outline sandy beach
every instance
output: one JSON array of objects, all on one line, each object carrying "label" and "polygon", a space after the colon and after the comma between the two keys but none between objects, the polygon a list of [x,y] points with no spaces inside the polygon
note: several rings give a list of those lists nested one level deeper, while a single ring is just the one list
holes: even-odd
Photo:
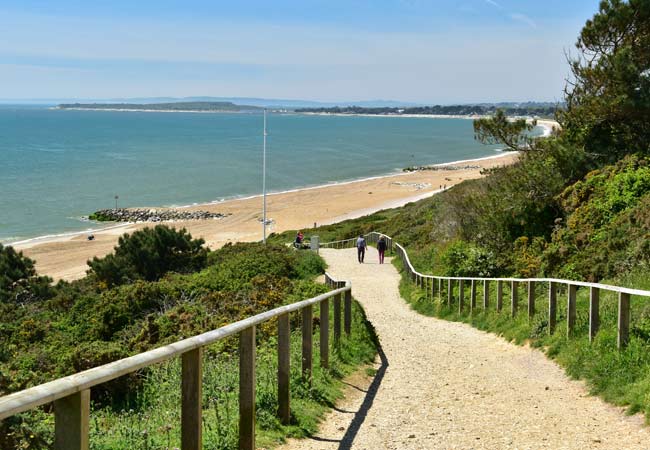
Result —
[{"label": "sandy beach", "polygon": [[[503,153],[491,158],[450,163],[455,170],[428,170],[371,178],[362,180],[271,194],[267,195],[267,217],[274,222],[268,227],[268,232],[280,232],[293,229],[303,229],[307,235],[315,223],[321,225],[363,216],[384,209],[393,208],[434,195],[444,186],[450,187],[464,180],[479,178],[483,169],[512,163],[518,157],[512,153]],[[114,226],[94,233],[95,240],[87,241],[87,233],[79,233],[43,239],[36,239],[14,244],[15,248],[35,260],[38,272],[56,279],[72,280],[83,277],[87,269],[87,261],[95,256],[103,256],[111,252],[119,237],[124,233],[155,225],[150,223],[139,223]],[[210,248],[217,248],[229,242],[261,240],[262,229],[261,222],[262,198],[258,196],[203,205],[192,206],[188,208],[230,214],[227,218],[220,219],[171,222],[171,226],[188,229],[194,237],[202,237]]]}]

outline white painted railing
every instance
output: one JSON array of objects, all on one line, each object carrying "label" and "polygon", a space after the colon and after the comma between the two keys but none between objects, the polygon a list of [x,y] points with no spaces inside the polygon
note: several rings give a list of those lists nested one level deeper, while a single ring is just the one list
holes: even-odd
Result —
[{"label": "white painted railing", "polygon": [[343,298],[343,329],[347,336],[351,331],[351,282],[335,280],[326,272],[326,283],[335,289],[319,296],[271,310],[217,329],[158,348],[5,396],[0,398],[0,420],[45,404],[54,402],[55,428],[55,449],[88,449],[89,443],[90,389],[96,386],[152,365],[177,357],[182,357],[181,446],[183,450],[197,450],[202,448],[202,348],[228,337],[239,333],[239,449],[255,450],[255,355],[256,351],[255,336],[256,325],[278,318],[278,416],[283,423],[289,423],[290,415],[289,375],[290,371],[290,313],[302,312],[302,375],[311,381],[312,367],[313,306],[320,305],[320,367],[329,367],[329,299],[333,298],[333,346],[338,347],[341,335],[341,303]]}]

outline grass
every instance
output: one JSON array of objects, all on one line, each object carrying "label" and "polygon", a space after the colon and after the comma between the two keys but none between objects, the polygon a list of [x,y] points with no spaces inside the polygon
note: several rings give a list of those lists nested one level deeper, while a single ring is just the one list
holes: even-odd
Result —
[{"label": "grass", "polygon": [[[577,318],[571,337],[567,337],[566,318],[566,288],[557,293],[557,325],[554,333],[549,335],[548,310],[548,284],[537,283],[534,316],[528,319],[526,287],[520,284],[518,313],[512,318],[510,306],[510,287],[508,283],[503,283],[503,310],[496,312],[496,282],[490,283],[490,302],[487,310],[483,308],[483,289],[482,282],[477,288],[477,309],[469,310],[469,286],[465,287],[465,307],[462,313],[458,311],[458,285],[454,282],[453,291],[454,301],[451,308],[447,305],[447,288],[444,282],[442,299],[437,292],[435,297],[414,285],[403,272],[400,288],[401,296],[419,313],[448,320],[467,323],[479,329],[495,333],[519,345],[528,344],[539,349],[562,366],[571,378],[585,380],[591,394],[596,395],[613,404],[626,407],[629,414],[641,412],[645,414],[646,422],[650,422],[650,299],[633,296],[631,300],[631,328],[629,346],[619,351],[617,347],[617,297],[615,293],[600,291],[600,329],[593,342],[589,343],[589,289],[578,289],[576,302]],[[605,284],[611,284],[646,289],[650,287],[650,277],[647,271],[639,270],[620,279],[610,280]],[[395,258],[394,263],[401,270],[401,262]]]},{"label": "grass", "polygon": [[[343,332],[339,351],[331,347],[329,369],[319,367],[318,326],[315,326],[313,376],[311,385],[304,380],[301,373],[301,337],[297,313],[294,318],[291,337],[291,423],[285,426],[276,418],[277,400],[277,343],[275,338],[258,343],[256,367],[257,447],[272,447],[282,442],[288,437],[305,437],[315,432],[322,416],[341,397],[343,386],[341,379],[362,365],[372,362],[376,354],[376,337],[360,306],[355,302],[353,306],[352,334],[347,338]],[[131,408],[118,411],[108,408],[93,410],[91,414],[91,449],[167,449],[180,448],[180,395],[181,374],[179,358],[154,367],[146,373],[143,387],[132,401]],[[236,449],[238,444],[238,355],[208,348],[204,351],[203,386],[203,440],[205,448]],[[236,337],[225,345],[236,346]],[[333,336],[332,324],[329,336]]]}]

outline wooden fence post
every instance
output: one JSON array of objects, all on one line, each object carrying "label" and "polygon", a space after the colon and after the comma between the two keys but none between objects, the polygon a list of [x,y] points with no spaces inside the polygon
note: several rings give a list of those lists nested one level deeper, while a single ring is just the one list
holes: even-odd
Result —
[{"label": "wooden fence post", "polygon": [[600,290],[595,287],[590,287],[590,298],[589,321],[589,336],[590,342],[594,342],[593,341],[599,329],[599,294]]},{"label": "wooden fence post", "polygon": [[499,312],[502,310],[503,296],[503,281],[498,279],[497,283],[496,302],[496,311]]},{"label": "wooden fence post", "polygon": [[239,386],[239,450],[255,450],[255,411],[256,385],[255,366],[256,360],[255,337],[255,326],[252,326],[240,332],[240,341],[239,346],[240,356],[239,371],[240,375]]},{"label": "wooden fence post", "polygon": [[345,290],[344,311],[344,328],[346,335],[350,335],[351,331],[352,309],[351,293],[351,289],[346,291]]},{"label": "wooden fence post", "polygon": [[460,279],[458,283],[459,289],[459,297],[458,310],[461,314],[464,308],[464,280]]},{"label": "wooden fence post", "polygon": [[182,355],[182,374],[181,389],[182,393],[181,414],[181,446],[182,450],[202,450],[202,348],[198,348],[187,352]]},{"label": "wooden fence post", "polygon": [[549,318],[548,316],[549,333],[551,336],[554,332],[556,327],[557,307],[557,287],[556,283],[551,281],[549,284],[549,306],[548,310]]},{"label": "wooden fence post", "polygon": [[630,294],[619,292],[618,311],[618,329],[617,344],[619,349],[622,349],[626,347],[629,341],[630,304]]},{"label": "wooden fence post", "polygon": [[333,316],[334,320],[334,342],[337,349],[338,349],[340,344],[341,330],[341,293],[334,295],[334,312]]},{"label": "wooden fence post", "polygon": [[452,281],[449,277],[447,280],[447,289],[448,303],[448,307],[451,308],[453,300],[453,292]]},{"label": "wooden fence post", "polygon": [[533,319],[535,312],[535,282],[533,281],[528,281],[528,315],[529,319]]},{"label": "wooden fence post", "polygon": [[443,291],[442,285],[443,287],[443,282],[442,278],[439,278],[438,281],[438,295],[440,300],[442,301],[442,289]]},{"label": "wooden fence post", "polygon": [[325,299],[320,304],[320,317],[319,321],[320,341],[320,364],[322,368],[329,368],[329,300]]},{"label": "wooden fence post", "polygon": [[278,316],[278,409],[278,416],[283,424],[289,424],[290,420],[290,318],[288,313]]},{"label": "wooden fence post", "polygon": [[576,319],[576,296],[577,286],[568,283],[567,290],[568,294],[567,295],[567,336],[571,336],[574,330]]},{"label": "wooden fence post", "polygon": [[511,281],[511,317],[515,317],[517,312],[518,306],[518,282],[516,281]]},{"label": "wooden fence post", "polygon": [[476,308],[476,280],[472,279],[471,282],[470,303],[470,312],[473,313],[473,312]]},{"label": "wooden fence post", "polygon": [[431,285],[431,295],[432,301],[433,301],[435,297],[436,283],[436,279],[432,278],[430,279]]},{"label": "wooden fence post", "polygon": [[87,389],[60,399],[54,402],[55,430],[54,448],[57,450],[87,450],[89,447],[89,425],[90,403],[90,390]]},{"label": "wooden fence post", "polygon": [[302,375],[304,379],[308,381],[311,386],[312,372],[312,353],[313,323],[313,308],[310,304],[302,309]]},{"label": "wooden fence post", "polygon": [[483,307],[486,311],[489,307],[489,282],[488,280],[484,280],[483,285]]}]

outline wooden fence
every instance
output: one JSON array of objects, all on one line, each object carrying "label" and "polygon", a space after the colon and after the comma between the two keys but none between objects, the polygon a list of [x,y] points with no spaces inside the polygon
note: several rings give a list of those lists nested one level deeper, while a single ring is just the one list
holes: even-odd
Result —
[{"label": "wooden fence", "polygon": [[0,421],[13,415],[53,402],[55,423],[55,449],[88,449],[89,442],[90,388],[153,365],[177,357],[182,358],[181,445],[182,450],[197,450],[202,448],[202,355],[204,347],[230,336],[239,334],[239,449],[255,450],[255,444],[256,326],[273,319],[278,318],[278,415],[283,424],[290,421],[290,313],[300,312],[302,317],[302,375],[311,380],[312,368],[313,309],[317,304],[320,309],[320,367],[328,367],[330,343],[329,328],[329,300],[333,298],[333,344],[337,346],[341,338],[341,304],[343,299],[343,329],[347,336],[351,331],[352,315],[351,282],[338,281],[326,274],[326,284],[335,289],[316,297],[274,309],[214,330],[158,348],[5,396],[0,398]]},{"label": "wooden fence", "polygon": [[[535,316],[538,285],[546,285],[548,292],[548,329],[551,334],[555,332],[557,324],[558,291],[560,287],[566,287],[566,331],[569,336],[573,335],[576,322],[576,293],[579,288],[589,288],[589,337],[592,342],[600,326],[600,291],[616,292],[618,296],[617,331],[617,343],[619,350],[628,344],[630,327],[630,300],[632,295],[650,298],[650,291],[634,289],[602,284],[550,278],[494,278],[472,277],[448,277],[429,275],[418,272],[412,264],[404,247],[394,241],[390,237],[383,235],[401,261],[408,277],[414,284],[425,291],[427,296],[432,298],[437,295],[442,300],[445,293],[447,306],[451,308],[456,303],[460,312],[466,309],[473,312],[477,307],[477,297],[479,288],[482,292],[482,308],[487,310],[490,306],[490,283],[496,283],[496,298],[494,303],[496,311],[501,311],[503,307],[503,283],[510,284],[510,313],[513,318],[519,311],[519,285],[526,285],[527,301],[526,306],[528,318]],[[376,242],[382,233],[372,232],[366,235],[367,242]],[[336,246],[349,242],[357,239],[349,239],[344,241],[322,244],[331,248],[346,248]],[[454,297],[454,284],[458,285],[458,295]],[[466,291],[469,287],[469,296],[466,302]]]}]

